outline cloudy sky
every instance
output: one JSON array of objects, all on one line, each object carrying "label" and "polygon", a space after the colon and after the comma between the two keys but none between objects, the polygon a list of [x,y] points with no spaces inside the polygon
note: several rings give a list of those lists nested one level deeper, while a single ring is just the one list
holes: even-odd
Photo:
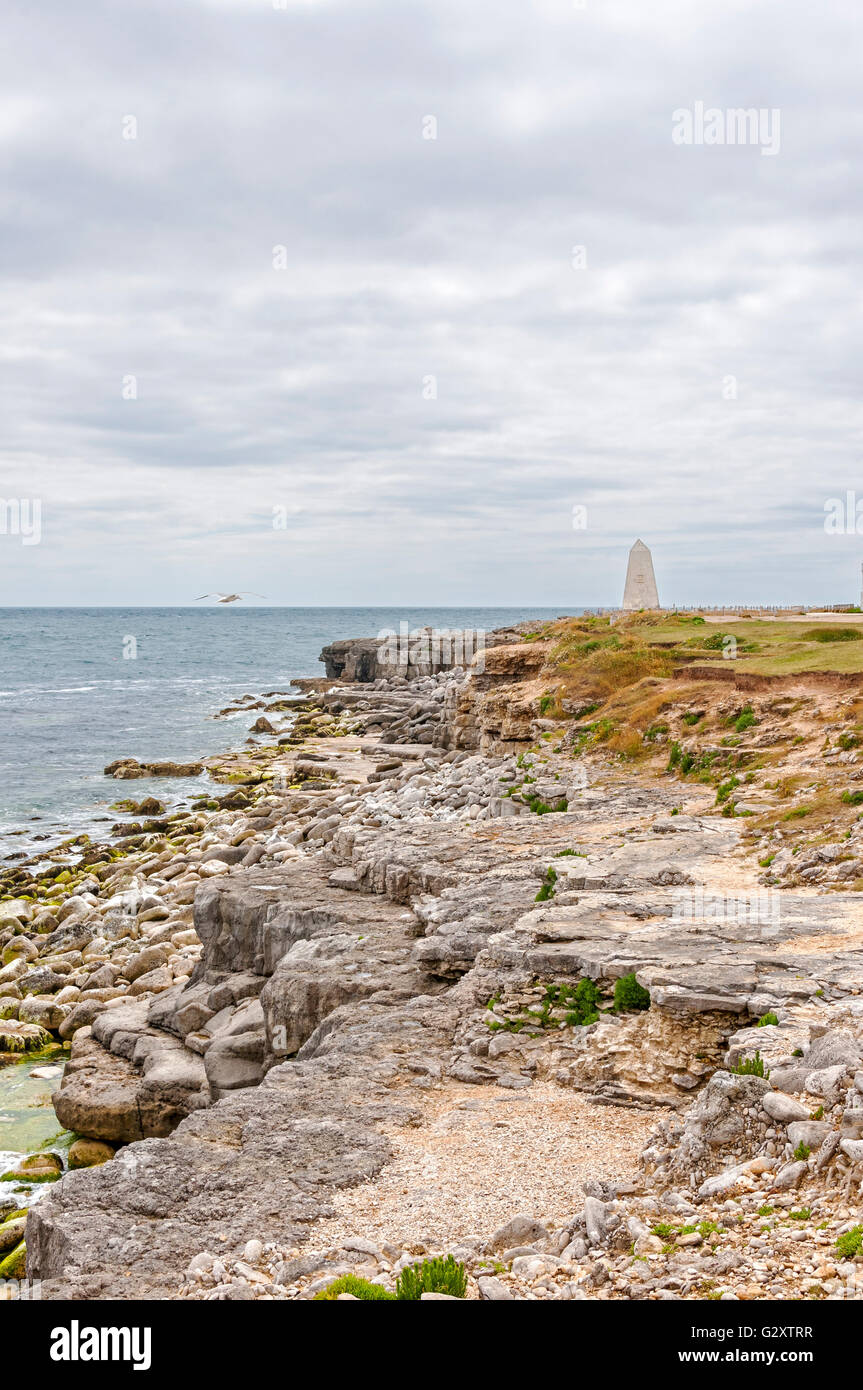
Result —
[{"label": "cloudy sky", "polygon": [[[595,604],[620,602],[627,549],[637,535],[651,545],[663,601],[846,601],[858,595],[863,535],[825,533],[824,502],[856,488],[861,502],[861,112],[858,0],[724,0],[292,0],[6,0],[0,73],[2,426],[0,604],[185,603],[209,589],[257,590],[277,604]],[[764,110],[774,143],[676,144],[674,112]],[[42,506],[38,545],[20,534],[34,502]]]}]

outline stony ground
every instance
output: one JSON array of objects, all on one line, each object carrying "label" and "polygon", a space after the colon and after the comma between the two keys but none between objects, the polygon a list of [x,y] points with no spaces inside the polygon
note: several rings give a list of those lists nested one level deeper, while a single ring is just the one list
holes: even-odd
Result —
[{"label": "stony ground", "polygon": [[[469,1272],[469,1298],[855,1298],[863,1255],[836,1241],[863,1224],[863,917],[859,896],[834,884],[829,896],[762,871],[744,838],[745,819],[722,816],[704,785],[625,774],[582,754],[564,734],[529,725],[519,752],[451,747],[454,738],[485,740],[477,694],[458,671],[315,692],[304,704],[277,694],[243,704],[257,715],[252,743],[211,769],[224,785],[175,819],[142,811],[109,845],[68,851],[59,874],[17,867],[1,909],[0,1016],[11,1037],[72,1039],[72,1054],[55,1107],[64,1124],[117,1150],[117,1157],[48,1188],[27,1221],[27,1265],[51,1297],[308,1298],[347,1269],[392,1286],[399,1269],[427,1252],[457,1255]],[[615,1006],[615,983],[633,975],[645,998]],[[124,759],[110,775],[134,782],[134,763]],[[515,698],[512,733],[526,730]],[[770,1075],[737,1075],[742,1064]]]}]

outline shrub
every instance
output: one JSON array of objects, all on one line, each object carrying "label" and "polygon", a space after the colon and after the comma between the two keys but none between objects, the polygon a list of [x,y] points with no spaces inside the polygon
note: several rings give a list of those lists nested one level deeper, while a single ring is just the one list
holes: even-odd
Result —
[{"label": "shrub", "polygon": [[811,1153],[811,1149],[810,1146],[801,1141],[794,1150],[793,1156],[796,1161],[807,1161]]},{"label": "shrub", "polygon": [[727,801],[733,790],[737,788],[740,784],[739,779],[733,774],[728,780],[720,784],[717,789],[716,800],[716,804],[721,804]]},{"label": "shrub", "polygon": [[841,799],[844,804],[855,805],[863,803],[863,790],[857,790],[853,791],[845,791],[842,795]]},{"label": "shrub", "polygon": [[857,1225],[851,1230],[839,1237],[836,1242],[837,1253],[844,1259],[850,1259],[863,1253],[863,1225]]},{"label": "shrub", "polygon": [[779,1021],[777,1015],[771,1011],[762,1015],[758,1020],[756,1026],[761,1027],[773,1025],[777,1025]]},{"label": "shrub", "polygon": [[643,737],[644,741],[652,743],[661,737],[668,733],[668,724],[662,721],[651,724],[645,731]]},{"label": "shrub", "polygon": [[377,1284],[350,1274],[346,1274],[339,1277],[326,1288],[318,1292],[314,1297],[314,1301],[335,1301],[340,1293],[348,1293],[362,1301],[395,1301],[398,1296]]},{"label": "shrub", "polygon": [[620,978],[615,982],[614,993],[614,1008],[616,1012],[644,1011],[650,1007],[650,995],[648,991],[638,984],[634,972]]},{"label": "shrub", "polygon": [[731,1068],[732,1072],[739,1075],[754,1075],[765,1078],[769,1078],[769,1070],[765,1069],[764,1063],[759,1051],[756,1051],[753,1058],[742,1059],[735,1067]]},{"label": "shrub", "polygon": [[741,711],[739,715],[734,721],[734,728],[739,733],[756,724],[757,720],[750,705],[746,705]]},{"label": "shrub", "polygon": [[545,879],[539,891],[535,897],[535,902],[543,902],[552,899],[555,895],[555,885],[557,878],[557,874],[553,866],[549,866],[546,873]]},{"label": "shrub", "polygon": [[550,805],[537,796],[533,796],[527,803],[532,813],[539,815],[543,815],[558,812],[565,812],[568,808],[568,801],[564,798],[554,806]]},{"label": "shrub", "polygon": [[571,995],[572,1009],[566,1016],[566,1023],[570,1026],[585,1026],[598,1020],[599,1016],[598,1006],[602,1000],[602,995],[594,981],[587,977],[583,977],[578,983]]},{"label": "shrub", "polygon": [[423,1292],[440,1292],[462,1299],[466,1296],[467,1278],[464,1265],[456,1261],[452,1255],[429,1259],[405,1268],[398,1277],[395,1297],[402,1301],[419,1301]]}]

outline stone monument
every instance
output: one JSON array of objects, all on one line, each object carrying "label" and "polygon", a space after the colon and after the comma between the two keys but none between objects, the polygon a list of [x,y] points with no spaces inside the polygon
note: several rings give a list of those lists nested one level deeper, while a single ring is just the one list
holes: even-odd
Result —
[{"label": "stone monument", "polygon": [[635,611],[641,609],[656,609],[660,607],[650,549],[638,538],[630,550],[622,607],[624,611]]}]

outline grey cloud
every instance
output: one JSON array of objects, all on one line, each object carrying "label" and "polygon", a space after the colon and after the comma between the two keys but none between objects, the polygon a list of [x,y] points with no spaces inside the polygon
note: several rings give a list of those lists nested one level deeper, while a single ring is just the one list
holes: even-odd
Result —
[{"label": "grey cloud", "polygon": [[[1,279],[2,495],[43,497],[44,541],[25,553],[0,536],[0,580],[18,602],[91,601],[109,585],[114,602],[184,602],[219,550],[221,583],[262,590],[275,602],[601,603],[619,599],[627,547],[638,533],[653,545],[661,591],[677,598],[839,599],[856,591],[856,539],[824,536],[821,506],[859,476],[860,214],[856,5],[841,0],[819,14],[817,49],[803,0],[693,7],[680,0],[591,0],[583,13],[566,0],[457,4],[452,0],[310,0],[276,12],[264,0],[44,3],[12,3],[3,45],[0,138],[6,225]],[[709,105],[781,107],[781,154],[765,159],[756,148],[674,147],[671,112],[699,99]],[[572,504],[588,506],[588,530],[572,532]],[[272,531],[274,505],[291,508],[286,530]],[[138,140],[121,139],[121,119],[137,116]],[[121,400],[121,380],[137,377],[138,399]],[[422,140],[424,116],[437,117],[438,140]],[[571,268],[573,246],[587,246],[587,269]],[[272,269],[273,246],[286,246],[287,270]],[[426,378],[437,378],[437,399],[422,398]],[[736,400],[722,398],[727,378],[737,379]]]}]

